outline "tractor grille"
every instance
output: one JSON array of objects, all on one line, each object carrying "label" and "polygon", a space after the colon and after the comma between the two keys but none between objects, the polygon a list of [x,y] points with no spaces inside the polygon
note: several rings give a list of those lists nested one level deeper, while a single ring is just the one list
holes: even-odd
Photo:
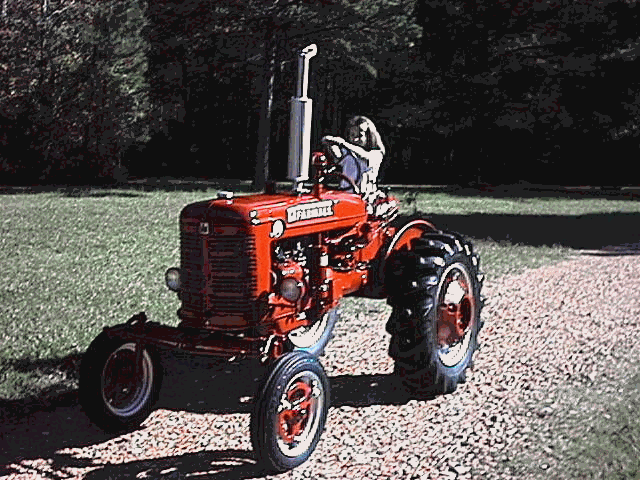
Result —
[{"label": "tractor grille", "polygon": [[206,235],[201,234],[198,229],[199,222],[186,222],[186,227],[181,230],[182,309],[190,314],[207,320],[207,324],[216,324],[216,316],[224,324],[224,317],[241,317],[249,321],[252,311],[252,301],[256,285],[256,272],[255,243],[253,238],[236,225],[213,225],[210,233]]}]

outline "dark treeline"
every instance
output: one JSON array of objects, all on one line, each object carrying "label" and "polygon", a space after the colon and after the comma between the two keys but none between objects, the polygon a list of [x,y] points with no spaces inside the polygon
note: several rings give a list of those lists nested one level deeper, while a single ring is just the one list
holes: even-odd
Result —
[{"label": "dark treeline", "polygon": [[105,0],[100,2],[49,0],[0,0],[0,158],[3,183],[93,182],[122,178],[126,170],[122,156],[131,146],[144,141],[148,134],[149,93],[146,79],[148,43],[145,39],[146,9],[135,0]]},{"label": "dark treeline", "polygon": [[349,116],[368,115],[378,126],[389,151],[381,172],[383,182],[454,184],[531,182],[549,184],[638,185],[633,166],[639,154],[640,80],[636,74],[640,43],[636,0],[466,0],[146,0],[0,0],[0,157],[3,183],[66,183],[122,180],[130,176],[159,176],[254,179],[259,187],[269,177],[280,181],[286,176],[289,100],[295,89],[295,50],[316,42],[320,54],[313,59],[310,95],[314,101],[314,147],[325,134],[340,134]]}]

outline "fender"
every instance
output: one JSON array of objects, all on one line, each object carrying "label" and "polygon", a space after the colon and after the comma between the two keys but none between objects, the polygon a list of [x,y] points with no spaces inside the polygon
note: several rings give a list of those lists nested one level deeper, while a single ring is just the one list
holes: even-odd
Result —
[{"label": "fender", "polygon": [[371,263],[370,274],[373,280],[370,282],[362,293],[363,297],[378,299],[386,298],[386,293],[384,285],[384,273],[386,262],[390,255],[395,251],[411,248],[411,240],[421,237],[423,233],[428,231],[439,232],[440,230],[422,216],[413,214],[415,215],[399,215],[390,223],[387,229],[391,234],[388,240],[380,250],[377,256]]}]

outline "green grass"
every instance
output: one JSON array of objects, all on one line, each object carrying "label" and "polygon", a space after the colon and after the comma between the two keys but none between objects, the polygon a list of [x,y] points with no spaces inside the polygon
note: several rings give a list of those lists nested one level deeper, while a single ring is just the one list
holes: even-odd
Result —
[{"label": "green grass", "polygon": [[401,192],[396,195],[409,209],[414,209],[423,212],[446,215],[463,215],[478,214],[503,215],[583,215],[597,213],[639,213],[640,209],[638,202],[620,197],[590,196],[571,193],[548,193],[544,196],[520,196],[515,192],[509,197],[502,197],[485,194],[474,194],[470,191],[466,196],[463,190],[460,194],[444,193],[436,193],[430,194],[411,192]]},{"label": "green grass", "polygon": [[579,250],[598,250],[603,247],[634,244],[640,249],[640,232],[636,227],[640,222],[640,202],[621,198],[615,199],[600,197],[581,197],[577,195],[502,198],[483,195],[466,196],[443,193],[430,194],[400,193],[398,197],[409,212],[424,212],[438,227],[463,233],[472,239],[481,255],[483,268],[490,277],[496,278],[508,273],[517,273],[526,268],[534,268],[568,258]]},{"label": "green grass", "polygon": [[[1,224],[0,259],[3,279],[0,289],[0,400],[19,400],[75,389],[79,359],[91,341],[105,326],[121,323],[140,311],[146,311],[150,319],[177,325],[178,298],[164,286],[164,270],[179,263],[178,214],[187,203],[214,196],[215,190],[192,192],[181,191],[103,190],[95,189],[70,195],[64,192],[0,195]],[[449,228],[471,236],[481,256],[482,268],[490,278],[567,258],[578,248],[638,241],[629,234],[628,221],[640,219],[640,202],[607,199],[503,198],[422,193],[413,195],[398,193],[405,201],[405,211],[419,210],[428,214],[439,227]],[[595,238],[588,232],[607,230],[605,239]]]},{"label": "green grass", "polygon": [[564,466],[563,470],[572,472],[571,478],[596,478],[595,472],[599,472],[599,478],[616,479],[640,479],[640,418],[637,413],[640,406],[640,372],[637,364],[633,364],[626,379],[614,389],[600,389],[595,396],[592,387],[565,393],[580,410],[577,414],[580,418],[580,422],[566,422],[572,428],[557,429],[558,434],[552,445]]},{"label": "green grass", "polygon": [[177,217],[184,204],[202,198],[202,194],[179,193],[109,192],[103,195],[98,191],[86,196],[67,196],[55,193],[1,196],[2,224],[0,263],[4,280],[0,286],[0,328],[2,332],[0,355],[0,399],[17,399],[70,388],[75,379],[78,358],[103,326],[121,323],[144,309],[151,318],[171,324],[177,321],[175,313],[179,306],[176,295],[164,287],[165,268],[179,264]]},{"label": "green grass", "polygon": [[[634,480],[640,478],[640,417],[637,412],[640,407],[640,366],[635,359],[618,373],[621,378],[602,384],[565,386],[550,394],[548,404],[557,403],[565,405],[563,416],[533,423],[531,448],[511,453],[514,457],[507,463],[515,478],[540,479],[556,478],[565,480],[580,479]],[[549,469],[542,469],[542,465],[548,465]]]}]

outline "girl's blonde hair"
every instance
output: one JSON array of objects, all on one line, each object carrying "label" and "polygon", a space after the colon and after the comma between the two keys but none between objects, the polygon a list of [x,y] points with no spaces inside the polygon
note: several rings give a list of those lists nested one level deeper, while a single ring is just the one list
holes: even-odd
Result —
[{"label": "girl's blonde hair", "polygon": [[367,139],[365,147],[368,150],[380,150],[385,155],[385,148],[380,136],[373,122],[368,118],[364,116],[355,116],[348,121],[346,127],[346,137],[349,138],[349,131],[353,128],[363,124],[366,126],[366,137]]}]

